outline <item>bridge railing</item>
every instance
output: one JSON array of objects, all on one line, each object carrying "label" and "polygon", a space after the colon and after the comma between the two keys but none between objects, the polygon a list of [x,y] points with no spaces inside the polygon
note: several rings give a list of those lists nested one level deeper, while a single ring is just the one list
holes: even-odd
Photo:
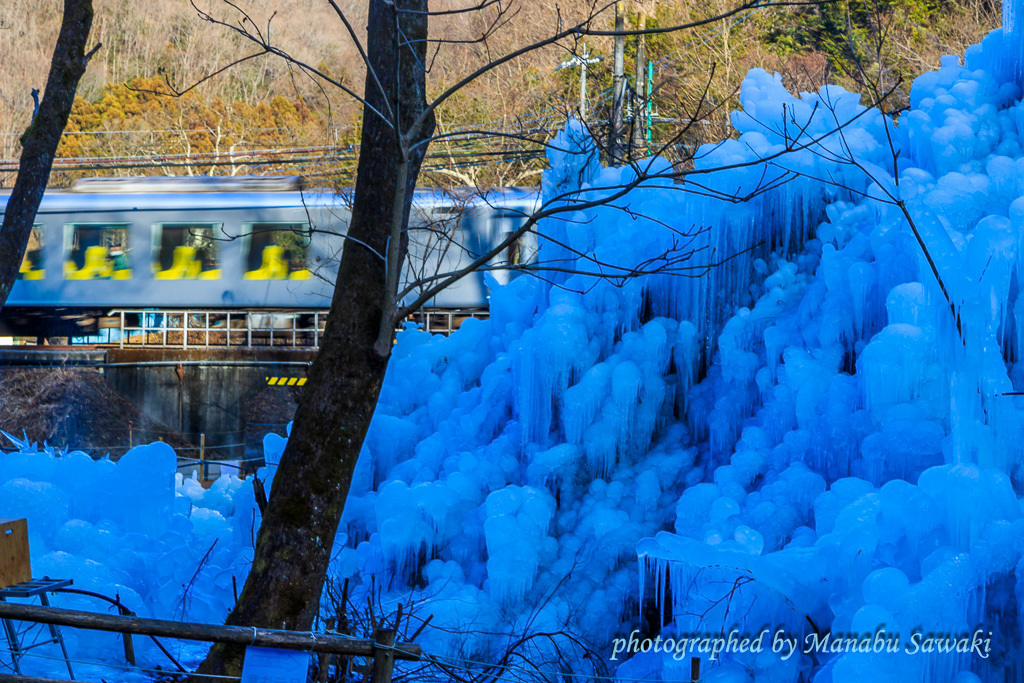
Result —
[{"label": "bridge railing", "polygon": [[119,320],[119,336],[118,343],[121,348],[150,347],[200,348],[219,347],[243,348],[262,347],[293,347],[318,348],[326,325],[327,310],[312,309],[263,312],[259,311],[166,309],[158,310],[132,309],[114,311]]},{"label": "bridge railing", "polygon": [[[119,309],[110,314],[116,322],[112,330],[118,333],[118,339],[114,341],[120,348],[216,348],[300,348],[319,349],[326,325],[328,309],[306,309],[265,311],[166,309]],[[490,314],[486,308],[421,309],[408,318],[426,332],[448,335],[469,318],[486,318]]]}]

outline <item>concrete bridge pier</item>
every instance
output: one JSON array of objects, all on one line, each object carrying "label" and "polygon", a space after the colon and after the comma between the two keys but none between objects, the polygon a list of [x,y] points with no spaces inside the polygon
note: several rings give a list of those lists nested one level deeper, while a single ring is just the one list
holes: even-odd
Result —
[{"label": "concrete bridge pier", "polygon": [[[77,367],[101,372],[108,386],[132,403],[143,413],[198,445],[202,442],[211,461],[218,459],[245,461],[262,458],[262,436],[271,431],[282,434],[294,408],[294,399],[316,354],[312,349],[278,348],[220,348],[63,348],[22,346],[0,349],[0,367]],[[288,378],[296,380],[290,385],[285,382],[269,384],[267,378]],[[178,454],[184,458],[198,458],[198,451]],[[248,420],[255,403],[257,420]],[[209,473],[214,476],[220,467],[211,465]]]}]

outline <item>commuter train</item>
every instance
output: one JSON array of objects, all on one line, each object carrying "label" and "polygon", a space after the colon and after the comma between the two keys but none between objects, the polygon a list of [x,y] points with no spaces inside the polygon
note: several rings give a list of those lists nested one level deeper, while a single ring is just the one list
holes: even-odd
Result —
[{"label": "commuter train", "polygon": [[[71,320],[76,334],[88,333],[90,325],[82,323],[119,309],[260,310],[326,309],[329,305],[349,217],[348,195],[305,188],[301,177],[232,177],[89,178],[77,181],[68,191],[48,191],[42,200],[18,279],[0,316],[0,335],[41,336],[65,334]],[[536,208],[540,197],[534,190],[509,189],[482,194],[465,191],[417,191],[408,232],[410,257],[402,275],[406,282],[455,269],[491,249],[519,227]],[[437,295],[425,309],[486,309],[488,293],[482,273],[475,273]],[[525,239],[495,258],[494,262],[525,262],[535,250],[536,242]],[[0,194],[0,215],[10,195]]]}]

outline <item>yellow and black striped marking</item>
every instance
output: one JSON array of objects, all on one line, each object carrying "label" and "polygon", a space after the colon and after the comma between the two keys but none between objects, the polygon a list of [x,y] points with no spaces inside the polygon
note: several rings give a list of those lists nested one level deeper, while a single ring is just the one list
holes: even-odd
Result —
[{"label": "yellow and black striped marking", "polygon": [[307,378],[289,377],[265,377],[265,378],[269,386],[302,386],[307,382]]}]

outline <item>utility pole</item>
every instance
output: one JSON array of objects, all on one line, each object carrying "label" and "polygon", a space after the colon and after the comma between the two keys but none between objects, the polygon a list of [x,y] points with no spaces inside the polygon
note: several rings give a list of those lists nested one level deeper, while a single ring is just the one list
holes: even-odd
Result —
[{"label": "utility pole", "polygon": [[615,7],[615,25],[613,71],[613,99],[611,111],[609,150],[613,165],[620,163],[623,157],[623,109],[625,88],[624,63],[625,35],[623,35],[625,28],[625,13],[623,0],[617,0]]},{"label": "utility pole", "polygon": [[[632,132],[632,150],[637,151],[645,144],[645,134],[644,130],[647,116],[647,103],[644,95],[646,76],[646,62],[645,35],[641,33],[637,35],[638,41],[635,68],[634,94]],[[643,32],[646,28],[646,14],[644,9],[638,10],[637,30]]]},{"label": "utility pole", "polygon": [[582,54],[573,54],[572,58],[561,63],[556,69],[556,71],[568,68],[580,67],[581,71],[580,80],[580,100],[579,109],[581,122],[586,120],[588,107],[587,102],[587,65],[601,61],[603,58],[596,57],[592,57],[588,51],[585,43],[581,43],[582,50]]},{"label": "utility pole", "polygon": [[657,114],[654,98],[654,64],[653,60],[647,60],[646,99],[645,98],[646,126],[646,139],[649,148],[652,141],[653,122]]}]

